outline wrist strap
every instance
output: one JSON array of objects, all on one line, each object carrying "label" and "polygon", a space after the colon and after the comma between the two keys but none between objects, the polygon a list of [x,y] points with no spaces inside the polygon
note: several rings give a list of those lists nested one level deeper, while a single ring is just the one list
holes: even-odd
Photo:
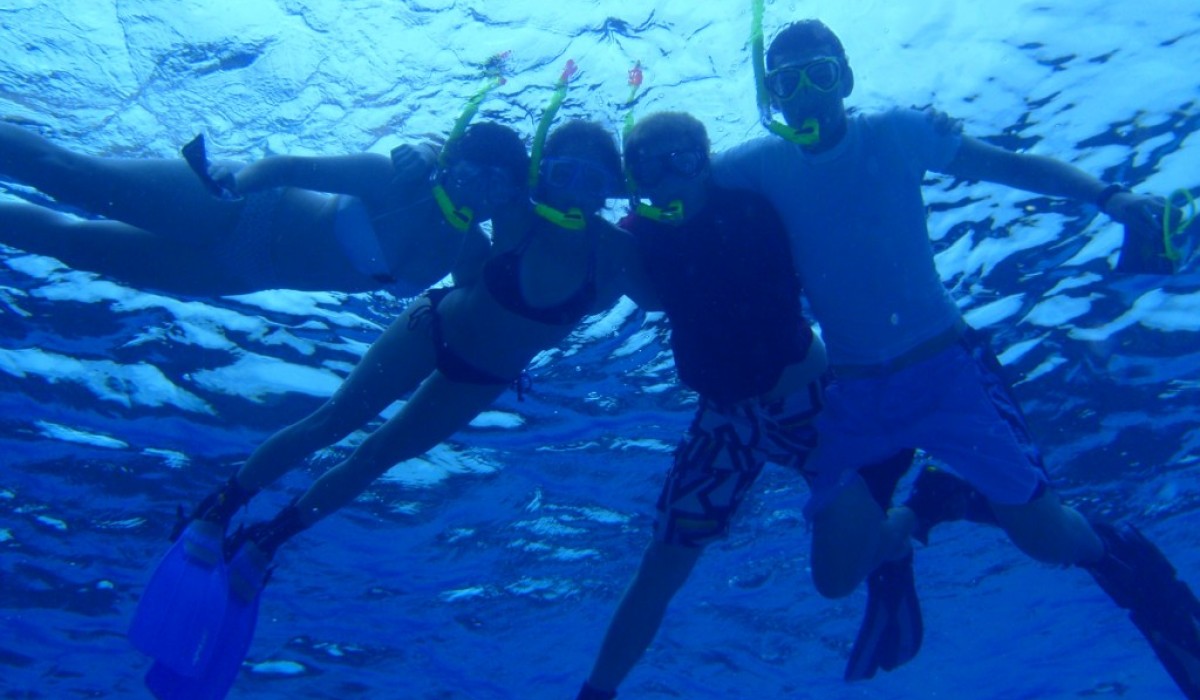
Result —
[{"label": "wrist strap", "polygon": [[1105,210],[1107,205],[1114,195],[1121,193],[1128,193],[1130,190],[1123,185],[1114,183],[1108,185],[1100,191],[1095,200],[1095,204],[1101,211]]}]

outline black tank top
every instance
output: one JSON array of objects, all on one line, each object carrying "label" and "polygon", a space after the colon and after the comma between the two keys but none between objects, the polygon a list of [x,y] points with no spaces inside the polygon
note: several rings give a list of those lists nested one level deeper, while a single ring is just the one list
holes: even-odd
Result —
[{"label": "black tank top", "polygon": [[586,228],[589,247],[584,277],[578,290],[566,299],[552,306],[536,307],[529,304],[521,290],[520,275],[523,255],[542,228],[535,225],[521,242],[513,249],[492,257],[484,264],[483,277],[486,287],[495,300],[506,310],[535,322],[555,326],[575,325],[593,308],[597,298],[596,271],[596,251],[597,237],[591,226]]}]

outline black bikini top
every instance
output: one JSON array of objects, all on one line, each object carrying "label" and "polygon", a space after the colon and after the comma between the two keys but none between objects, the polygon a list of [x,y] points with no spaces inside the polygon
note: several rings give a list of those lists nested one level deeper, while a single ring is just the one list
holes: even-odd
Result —
[{"label": "black bikini top", "polygon": [[577,291],[563,301],[551,306],[541,307],[532,306],[527,302],[521,289],[520,276],[523,255],[542,228],[535,225],[522,241],[514,248],[490,258],[485,264],[483,272],[483,281],[492,297],[506,310],[535,322],[555,326],[575,325],[593,308],[598,296],[596,280],[596,235],[591,227],[587,228],[590,247],[583,281]]}]

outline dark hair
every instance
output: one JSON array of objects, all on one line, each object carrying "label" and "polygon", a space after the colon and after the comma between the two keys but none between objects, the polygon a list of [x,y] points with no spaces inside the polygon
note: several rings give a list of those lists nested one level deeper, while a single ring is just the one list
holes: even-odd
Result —
[{"label": "dark hair", "polygon": [[779,32],[772,41],[767,52],[766,61],[768,69],[774,66],[780,60],[781,54],[799,52],[817,49],[826,49],[834,56],[845,62],[846,58],[844,47],[835,33],[821,21],[814,19],[808,19],[792,23]]},{"label": "dark hair", "polygon": [[493,122],[484,121],[470,124],[461,138],[448,145],[446,156],[447,162],[461,159],[481,165],[498,167],[510,174],[515,184],[522,185],[527,181],[530,159],[524,143],[520,136],[512,128]]},{"label": "dark hair", "polygon": [[666,111],[652,114],[641,119],[635,125],[626,135],[624,141],[624,150],[627,157],[646,143],[675,136],[682,136],[691,144],[707,153],[711,146],[703,123],[689,113]]}]

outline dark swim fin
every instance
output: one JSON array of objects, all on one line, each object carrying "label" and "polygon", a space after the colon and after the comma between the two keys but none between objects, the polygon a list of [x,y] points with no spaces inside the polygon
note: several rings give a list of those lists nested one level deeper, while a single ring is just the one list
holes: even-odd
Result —
[{"label": "dark swim fin", "polygon": [[188,525],[165,555],[153,574],[139,602],[129,633],[133,646],[176,673],[187,676],[196,676],[211,661],[228,597],[229,583],[223,552],[223,533],[220,524],[196,519]]},{"label": "dark swim fin", "polygon": [[1117,272],[1125,274],[1144,274],[1169,275],[1175,273],[1175,266],[1168,256],[1162,234],[1148,230],[1144,227],[1133,227],[1126,225],[1116,267]]},{"label": "dark swim fin", "polygon": [[891,671],[916,657],[923,641],[923,621],[914,582],[913,557],[910,552],[906,557],[881,564],[867,579],[867,603],[863,621],[849,657],[844,675],[846,681],[871,679],[879,669]]},{"label": "dark swim fin", "polygon": [[963,520],[971,522],[998,526],[998,522],[985,497],[966,481],[946,471],[933,466],[925,466],[913,484],[910,494],[904,505],[912,510],[916,518],[917,524],[911,536],[927,546],[931,529],[938,524]]},{"label": "dark swim fin", "polygon": [[1174,568],[1161,551],[1135,528],[1128,526],[1120,530],[1106,523],[1093,523],[1093,527],[1105,545],[1105,556],[1097,563],[1086,567],[1104,591],[1122,608],[1129,610],[1131,619],[1148,641],[1161,662],[1188,700],[1200,700],[1200,603],[1188,585],[1178,579]]},{"label": "dark swim fin", "polygon": [[183,675],[159,661],[151,668],[145,678],[145,685],[158,700],[221,700],[226,697],[236,680],[251,645],[259,613],[260,593],[268,577],[270,558],[252,542],[247,542],[238,550],[229,564],[229,598],[216,640],[214,652],[208,664],[195,676]]},{"label": "dark swim fin", "polygon": [[199,134],[181,148],[181,155],[204,187],[215,197],[225,200],[235,200],[239,197],[214,179],[209,172],[209,161],[207,155],[204,134]]}]

